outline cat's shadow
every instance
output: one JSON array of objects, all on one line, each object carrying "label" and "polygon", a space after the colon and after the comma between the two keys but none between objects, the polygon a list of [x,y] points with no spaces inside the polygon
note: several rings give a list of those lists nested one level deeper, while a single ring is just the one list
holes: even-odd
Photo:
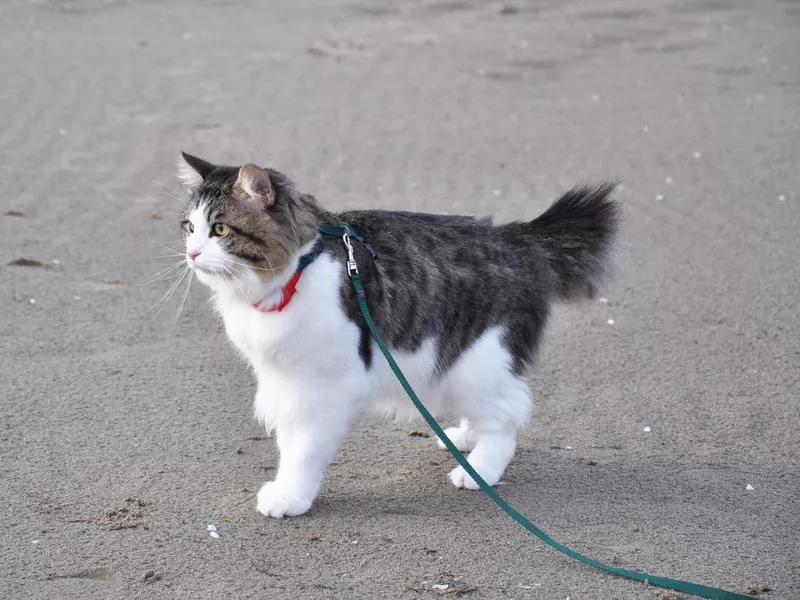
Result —
[{"label": "cat's shadow", "polygon": [[[607,461],[595,461],[563,452],[552,453],[533,451],[524,453],[514,459],[497,491],[512,506],[535,521],[538,517],[547,522],[547,515],[569,513],[571,523],[585,522],[589,524],[606,519],[632,518],[659,519],[668,507],[674,504],[676,516],[685,513],[687,506],[702,512],[727,511],[732,507],[730,494],[716,483],[722,476],[719,472],[734,470],[723,464],[684,465],[619,456]],[[453,488],[439,467],[424,469],[406,478],[355,480],[351,486],[330,478],[308,515],[323,519],[358,515],[378,518],[411,516],[426,519],[458,516],[462,518],[506,518],[490,499],[481,492]]]}]

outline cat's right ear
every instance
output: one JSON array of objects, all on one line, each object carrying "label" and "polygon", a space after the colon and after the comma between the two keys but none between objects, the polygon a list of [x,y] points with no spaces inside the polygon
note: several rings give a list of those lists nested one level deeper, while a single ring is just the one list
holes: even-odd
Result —
[{"label": "cat's right ear", "polygon": [[178,177],[186,187],[193,189],[200,185],[203,181],[214,169],[214,165],[182,151],[177,163],[177,169]]}]

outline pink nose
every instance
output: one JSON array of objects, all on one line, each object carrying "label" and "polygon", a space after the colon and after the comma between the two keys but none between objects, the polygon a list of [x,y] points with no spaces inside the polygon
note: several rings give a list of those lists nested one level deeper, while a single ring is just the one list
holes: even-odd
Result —
[{"label": "pink nose", "polygon": [[190,251],[188,252],[187,253],[188,257],[193,261],[197,258],[196,257],[200,255],[200,252],[194,251]]}]

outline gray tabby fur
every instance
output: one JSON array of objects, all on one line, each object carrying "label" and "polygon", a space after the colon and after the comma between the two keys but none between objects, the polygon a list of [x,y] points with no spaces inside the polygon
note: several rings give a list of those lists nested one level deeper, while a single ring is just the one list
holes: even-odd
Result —
[{"label": "gray tabby fur", "polygon": [[[533,361],[553,301],[591,298],[610,274],[613,250],[620,217],[620,207],[611,197],[613,183],[573,188],[555,201],[547,211],[532,221],[494,225],[491,219],[363,209],[336,214],[323,209],[312,196],[299,192],[284,174],[265,168],[277,196],[273,205],[259,208],[258,214],[242,214],[231,194],[239,168],[214,166],[189,155],[183,157],[203,177],[194,190],[186,214],[203,201],[210,216],[238,213],[237,234],[225,239],[227,250],[258,269],[279,268],[288,256],[313,239],[318,224],[350,223],[374,248],[379,258],[374,261],[360,245],[354,245],[369,307],[380,334],[393,349],[414,351],[427,339],[437,339],[437,372],[444,373],[470,345],[490,327],[504,326],[504,343],[514,360],[513,369],[520,375]],[[369,369],[376,353],[345,270],[341,271],[341,307],[361,331],[359,355]],[[323,250],[344,263],[346,256],[342,241],[325,237]]]}]

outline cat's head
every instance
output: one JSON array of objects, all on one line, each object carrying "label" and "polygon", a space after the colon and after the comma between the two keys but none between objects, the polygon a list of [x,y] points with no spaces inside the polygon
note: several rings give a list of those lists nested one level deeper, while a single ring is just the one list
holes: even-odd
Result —
[{"label": "cat's head", "polygon": [[280,274],[289,266],[299,249],[313,237],[315,230],[307,204],[286,177],[275,171],[248,164],[239,167],[217,166],[183,152],[178,164],[178,176],[191,193],[181,221],[185,239],[187,264],[197,273],[199,279],[214,288],[239,286],[252,287]]}]

